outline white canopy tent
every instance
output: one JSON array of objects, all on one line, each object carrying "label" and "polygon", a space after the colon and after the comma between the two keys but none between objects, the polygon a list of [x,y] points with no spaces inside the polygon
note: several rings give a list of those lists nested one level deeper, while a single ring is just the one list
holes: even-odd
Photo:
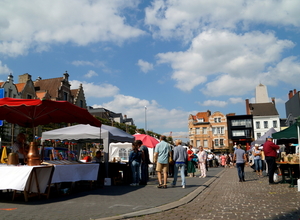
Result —
[{"label": "white canopy tent", "polygon": [[106,164],[108,163],[109,149],[109,144],[116,142],[132,142],[136,139],[131,135],[118,128],[106,125],[102,125],[101,127],[97,127],[89,125],[80,124],[78,125],[71,126],[44,132],[42,134],[41,141],[43,142],[48,139],[75,141],[78,142],[100,142],[101,138],[103,141],[104,156],[104,160]]}]

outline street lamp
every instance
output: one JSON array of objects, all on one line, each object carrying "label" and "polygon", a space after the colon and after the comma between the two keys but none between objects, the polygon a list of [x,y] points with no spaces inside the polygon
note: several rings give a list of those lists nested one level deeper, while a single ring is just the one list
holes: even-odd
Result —
[{"label": "street lamp", "polygon": [[145,132],[147,135],[147,116],[146,111],[147,113],[147,108],[145,105]]}]

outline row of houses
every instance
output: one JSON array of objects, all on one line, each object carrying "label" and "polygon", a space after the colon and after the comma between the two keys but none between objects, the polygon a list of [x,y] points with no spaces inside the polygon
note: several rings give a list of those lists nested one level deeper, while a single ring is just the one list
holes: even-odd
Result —
[{"label": "row of houses", "polygon": [[196,147],[202,146],[207,150],[212,150],[222,152],[230,150],[235,144],[250,145],[250,143],[264,135],[269,129],[273,128],[278,132],[293,124],[300,115],[300,93],[295,90],[296,89],[289,91],[287,103],[285,103],[286,111],[286,118],[281,119],[276,108],[275,98],[272,98],[270,103],[268,96],[266,86],[261,84],[256,87],[256,92],[255,103],[250,103],[248,99],[245,100],[246,113],[243,115],[237,115],[234,113],[224,114],[218,111],[213,113],[209,110],[205,112],[199,112],[195,115],[189,115],[188,123],[190,144]]},{"label": "row of houses", "polygon": [[[134,125],[133,118],[127,118],[126,114],[124,116],[120,113],[116,113],[104,108],[95,108],[88,106],[85,97],[84,90],[82,84],[79,85],[79,88],[75,89],[71,89],[71,84],[69,81],[69,75],[67,71],[60,77],[47,79],[43,79],[39,76],[36,80],[32,80],[32,76],[27,73],[18,76],[18,83],[14,82],[14,76],[10,74],[5,82],[0,82],[0,86],[4,91],[3,93],[5,98],[6,97],[24,99],[39,99],[44,100],[63,101],[67,101],[72,103],[79,107],[87,109],[92,115],[100,117],[115,122],[124,123],[128,125]],[[16,126],[16,132],[8,130],[8,136],[11,136],[12,139],[18,131],[18,129]]]}]

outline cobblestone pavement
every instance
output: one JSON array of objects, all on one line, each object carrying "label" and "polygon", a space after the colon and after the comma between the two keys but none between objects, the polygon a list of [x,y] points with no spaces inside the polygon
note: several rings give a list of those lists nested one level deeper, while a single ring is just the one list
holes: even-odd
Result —
[{"label": "cobblestone pavement", "polygon": [[251,168],[247,167],[245,168],[246,182],[238,182],[237,172],[235,168],[226,168],[220,177],[201,193],[194,198],[194,200],[189,203],[173,209],[154,214],[131,218],[129,219],[140,220],[158,220],[162,219],[166,220],[183,219],[193,220],[199,219],[203,220],[208,219],[273,219],[300,220],[300,194],[297,187],[290,188],[288,184],[284,184],[268,185],[268,177],[258,178]]}]

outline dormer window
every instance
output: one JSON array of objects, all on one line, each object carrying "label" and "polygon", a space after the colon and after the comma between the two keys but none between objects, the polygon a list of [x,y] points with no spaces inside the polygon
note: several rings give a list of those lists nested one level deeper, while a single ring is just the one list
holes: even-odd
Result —
[{"label": "dormer window", "polygon": [[200,122],[204,122],[204,119],[202,118],[198,118],[197,121]]}]

